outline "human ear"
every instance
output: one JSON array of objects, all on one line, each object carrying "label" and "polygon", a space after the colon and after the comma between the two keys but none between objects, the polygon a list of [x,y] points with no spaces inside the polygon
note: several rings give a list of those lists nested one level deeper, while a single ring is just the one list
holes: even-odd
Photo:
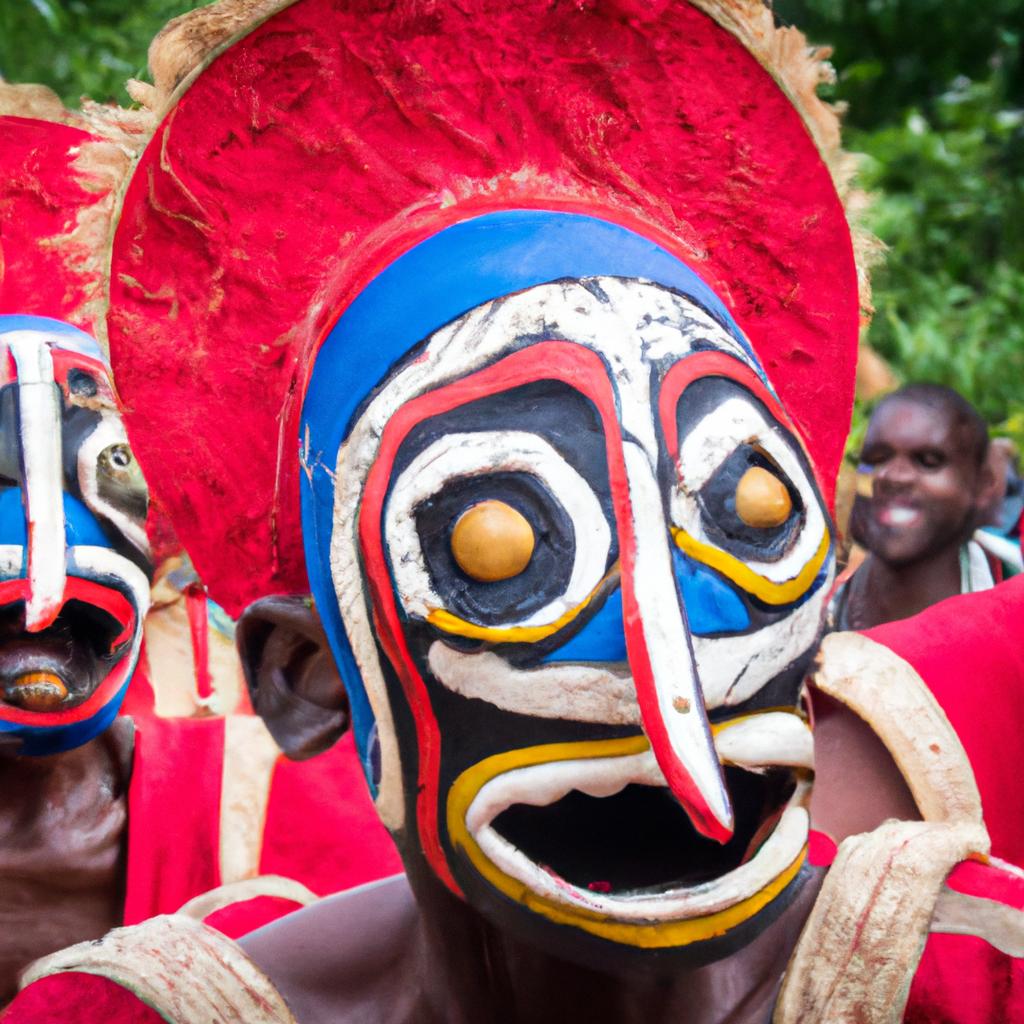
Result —
[{"label": "human ear", "polygon": [[1007,465],[1007,457],[1003,448],[992,443],[979,470],[975,492],[976,526],[984,526],[998,521],[999,510],[1006,493]]},{"label": "human ear", "polygon": [[290,758],[301,761],[327,749],[342,735],[349,722],[347,698],[320,620],[310,598],[297,595],[265,597],[255,602],[244,611],[237,624],[236,643],[253,706],[282,750]]}]

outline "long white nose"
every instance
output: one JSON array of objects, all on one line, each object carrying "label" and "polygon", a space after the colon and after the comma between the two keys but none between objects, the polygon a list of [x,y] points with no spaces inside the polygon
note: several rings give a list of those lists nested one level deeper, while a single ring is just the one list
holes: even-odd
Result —
[{"label": "long white nose", "polygon": [[65,536],[61,449],[62,420],[60,392],[54,381],[53,362],[49,348],[36,332],[12,332],[4,338],[14,359],[18,375],[18,411],[23,497],[27,529],[27,551],[29,594],[26,604],[26,629],[31,632],[43,630],[53,622],[63,604],[66,579]]},{"label": "long white nose", "polygon": [[701,833],[725,843],[734,830],[733,812],[709,726],[685,614],[676,583],[669,531],[656,475],[645,452],[633,442],[623,444],[631,522],[622,523],[623,510],[619,509],[619,520],[624,622],[628,656],[645,730],[660,767],[673,792]]}]

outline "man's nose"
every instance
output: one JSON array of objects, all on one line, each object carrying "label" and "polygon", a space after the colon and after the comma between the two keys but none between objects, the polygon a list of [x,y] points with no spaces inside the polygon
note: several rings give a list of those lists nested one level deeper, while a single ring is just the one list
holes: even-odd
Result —
[{"label": "man's nose", "polygon": [[725,843],[734,831],[733,811],[710,730],[683,604],[677,587],[668,528],[655,472],[641,446],[628,441],[622,446],[628,494],[620,496],[617,511],[622,577],[623,616],[627,653],[645,732],[669,787],[688,813],[697,831]]},{"label": "man's nose", "polygon": [[916,481],[917,469],[911,457],[901,454],[897,454],[886,460],[875,468],[873,478],[875,488],[888,489],[893,490],[910,486]]}]

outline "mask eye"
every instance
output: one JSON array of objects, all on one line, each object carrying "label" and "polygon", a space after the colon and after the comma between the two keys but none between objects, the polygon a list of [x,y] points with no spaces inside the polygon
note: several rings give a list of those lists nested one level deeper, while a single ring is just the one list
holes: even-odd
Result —
[{"label": "mask eye", "polygon": [[527,518],[510,505],[498,500],[487,500],[473,506],[459,517],[451,533],[451,551],[456,563],[466,575],[479,582],[499,582],[519,575],[528,567],[534,551],[536,540],[534,531]]},{"label": "mask eye", "polygon": [[[148,508],[148,490],[141,470],[127,442],[123,426],[116,415],[104,412],[94,427],[78,442],[75,457],[77,480],[83,500],[94,513],[111,524],[138,551],[148,556],[148,542],[145,532],[145,524]],[[74,410],[79,415],[95,415],[85,410]],[[70,435],[65,431],[65,444],[69,446]]]},{"label": "mask eye", "polygon": [[541,639],[567,626],[601,586],[615,558],[611,528],[600,500],[586,479],[571,466],[545,438],[528,431],[449,433],[427,445],[394,480],[384,510],[384,531],[395,587],[407,614],[461,637],[519,643]]},{"label": "mask eye", "polygon": [[804,520],[804,501],[788,476],[761,446],[744,442],[736,446],[698,492],[698,505],[702,514],[702,526],[708,537],[722,547],[748,560],[778,559],[786,552],[799,533]]},{"label": "mask eye", "polygon": [[787,488],[778,477],[760,466],[752,466],[744,473],[736,487],[734,502],[736,514],[744,524],[757,529],[768,529],[780,526],[788,519],[794,505]]},{"label": "mask eye", "polygon": [[759,401],[735,384],[709,377],[688,387],[680,402],[679,482],[670,500],[676,543],[688,556],[725,574],[754,597],[771,606],[789,604],[803,596],[818,579],[828,557],[831,533],[809,469],[796,441]]}]

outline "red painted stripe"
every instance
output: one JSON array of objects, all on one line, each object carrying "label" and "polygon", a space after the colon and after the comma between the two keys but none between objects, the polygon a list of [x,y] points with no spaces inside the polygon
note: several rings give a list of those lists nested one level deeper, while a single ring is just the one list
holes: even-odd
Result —
[{"label": "red painted stripe", "polygon": [[705,352],[692,355],[673,365],[663,378],[659,392],[658,405],[659,420],[668,450],[676,462],[677,470],[680,449],[677,425],[677,411],[683,392],[694,381],[711,377],[719,377],[733,381],[746,389],[766,405],[773,416],[795,436],[799,437],[792,423],[776,399],[753,370],[733,355],[722,352]]},{"label": "red painted stripe", "polygon": [[[417,801],[418,824],[422,846],[432,867],[453,892],[462,894],[446,863],[438,834],[438,799],[440,744],[436,721],[423,680],[414,664],[405,639],[385,555],[382,533],[383,507],[396,455],[408,432],[425,419],[476,400],[539,380],[559,380],[582,392],[597,406],[607,433],[613,438],[619,437],[615,398],[605,363],[594,351],[566,342],[542,342],[515,353],[474,374],[414,399],[397,411],[383,432],[378,456],[367,477],[359,525],[359,537],[374,610],[374,620],[383,647],[401,680],[415,720],[420,751],[419,790]],[[618,468],[613,474],[612,488],[622,490],[618,505],[628,501],[620,442],[613,447]]]},{"label": "red painted stripe", "polygon": [[209,661],[209,625],[206,594],[201,584],[191,583],[185,589],[186,612],[188,617],[193,656],[194,671],[197,694],[202,700],[211,696],[213,689]]}]

